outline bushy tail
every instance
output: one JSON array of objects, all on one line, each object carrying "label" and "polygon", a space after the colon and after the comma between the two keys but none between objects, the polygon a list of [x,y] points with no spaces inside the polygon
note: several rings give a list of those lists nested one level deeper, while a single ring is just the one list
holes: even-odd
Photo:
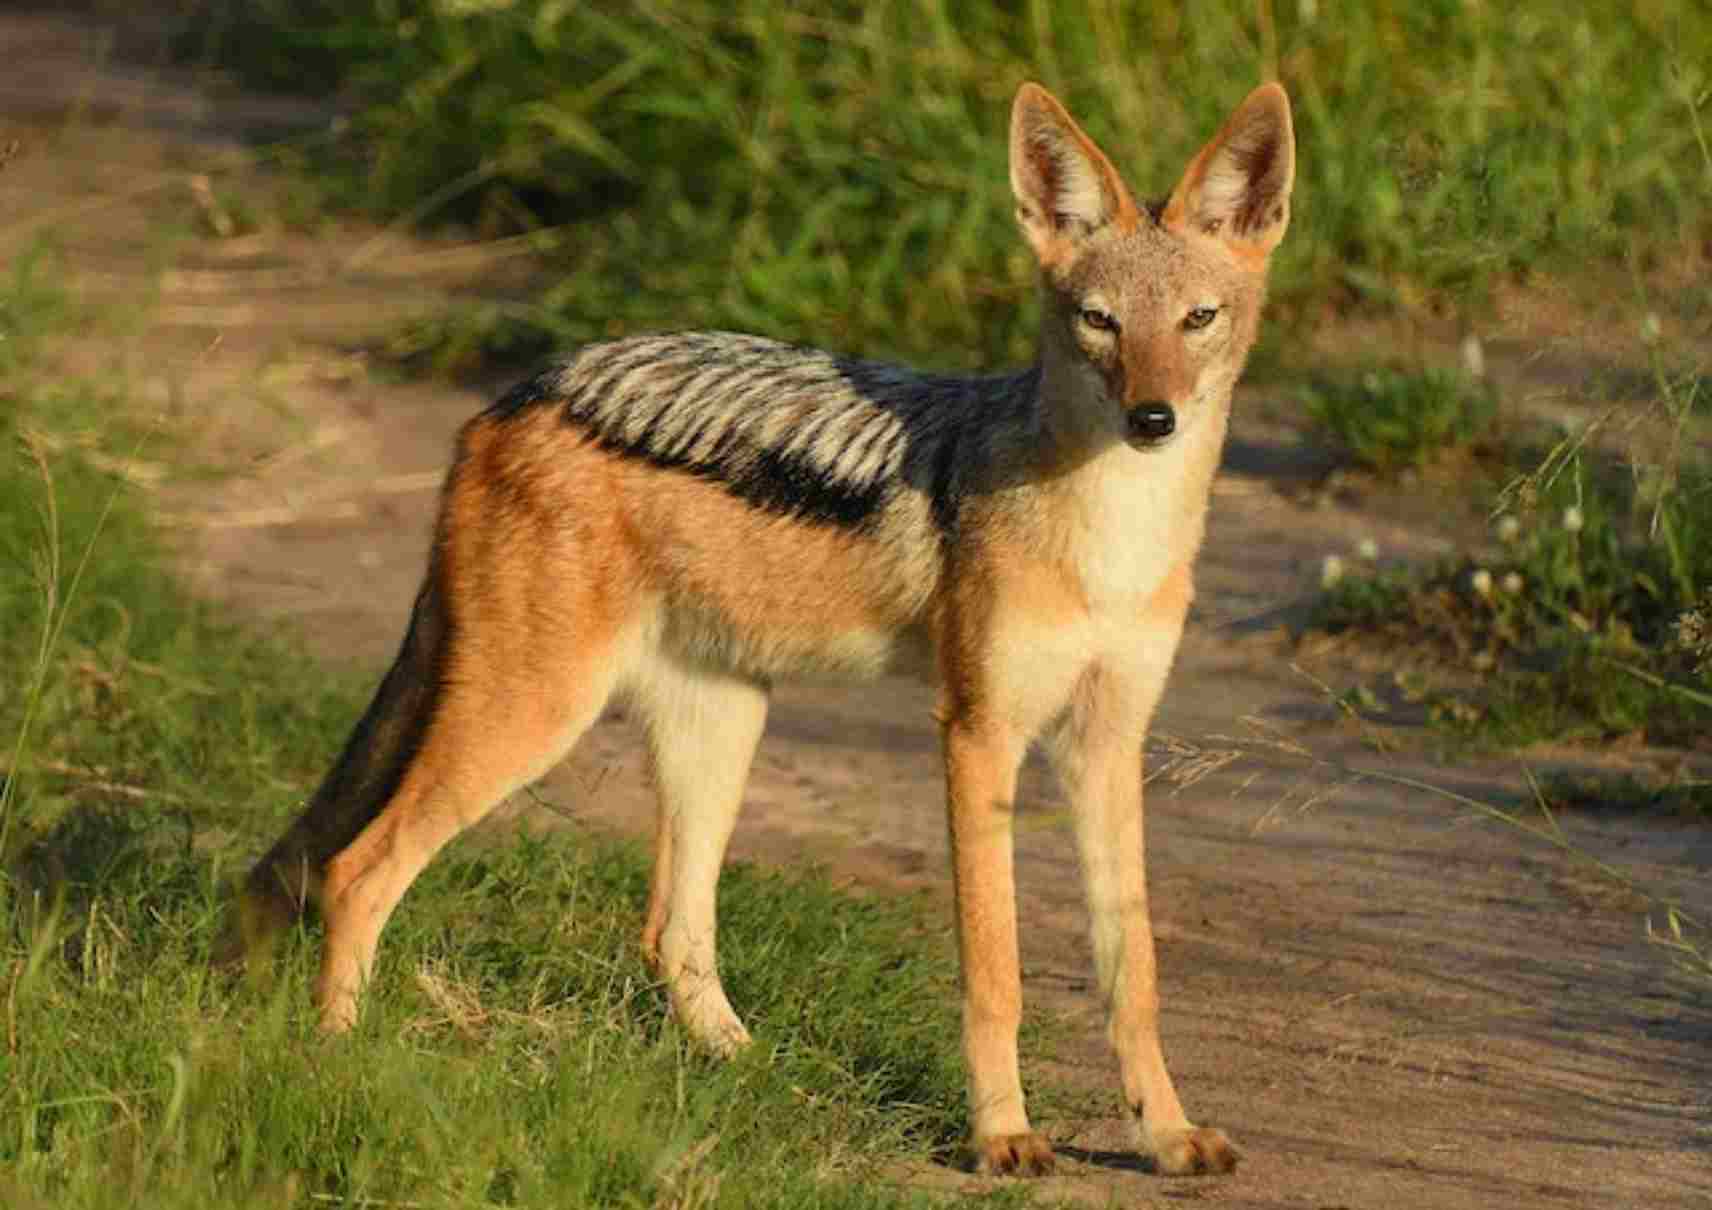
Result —
[{"label": "bushy tail", "polygon": [[274,938],[297,919],[319,893],[326,862],[349,845],[388,803],[419,748],[437,704],[449,623],[432,568],[417,598],[402,648],[335,762],[300,817],[253,868],[240,891],[214,960],[223,965],[236,965],[266,952]]}]

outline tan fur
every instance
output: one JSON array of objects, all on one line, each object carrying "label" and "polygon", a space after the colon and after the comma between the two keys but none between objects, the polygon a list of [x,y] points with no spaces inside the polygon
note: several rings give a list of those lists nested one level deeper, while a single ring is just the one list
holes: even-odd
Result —
[{"label": "tan fur", "polygon": [[1110,1034],[1140,1148],[1162,1172],[1223,1171],[1237,1162],[1228,1139],[1185,1118],[1160,1051],[1154,950],[1143,865],[1141,748],[1181,637],[1233,387],[1258,327],[1266,259],[1286,226],[1294,157],[1287,99],[1275,84],[1256,89],[1190,166],[1157,218],[1138,207],[1110,162],[1045,90],[1025,84],[1012,107],[1011,166],[1019,222],[1040,263],[1043,304],[1039,373],[981,380],[937,379],[717,333],[596,345],[465,425],[442,499],[433,557],[399,658],[309,809],[252,872],[237,919],[253,947],[313,900],[328,922],[316,998],[326,1029],[350,1025],[385,922],[414,877],[452,837],[561,758],[614,694],[628,695],[645,725],[659,798],[653,877],[641,941],[689,1034],[724,1053],[749,1040],[718,979],[713,891],[776,678],[870,676],[891,667],[915,667],[937,683],[963,979],[964,1036],[977,1163],[994,1171],[1043,1172],[1053,1156],[1026,1116],[1016,1057],[1021,998],[1012,842],[1017,772],[1030,742],[1043,738],[1071,799]]}]

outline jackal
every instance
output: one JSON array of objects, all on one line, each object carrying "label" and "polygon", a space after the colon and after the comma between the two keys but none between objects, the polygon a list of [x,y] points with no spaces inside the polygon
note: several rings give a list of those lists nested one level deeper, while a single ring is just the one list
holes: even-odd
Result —
[{"label": "jackal", "polygon": [[1138,1145],[1164,1173],[1230,1170],[1238,1154],[1220,1130],[1190,1124],[1167,1072],[1158,1040],[1155,959],[1143,865],[1141,746],[1181,637],[1233,388],[1258,328],[1268,257],[1286,229],[1295,155],[1288,100],[1276,83],[1255,89],[1193,160],[1165,202],[1138,206],[1106,157],[1044,88],[1025,83],[1010,115],[1010,174],[1021,231],[1037,256],[1043,302],[1038,363],[1022,372],[975,378],[933,375],[730,333],[647,335],[587,346],[514,389],[462,428],[442,493],[431,558],[399,656],[306,811],[248,876],[236,920],[249,955],[313,901],[327,924],[315,1002],[328,1031],[350,1026],[385,923],[412,880],[450,839],[560,760],[616,693],[629,698],[644,724],[659,798],[653,872],[642,943],[688,1033],[722,1053],[748,1042],[715,967],[715,886],[775,680],[804,675],[862,677],[914,665],[935,684],[946,771],[974,1153],[982,1170],[1042,1173],[1053,1151],[1027,1120],[1017,1064],[1020,985],[1012,853],[1012,802],[1025,747],[1042,738],[1069,793],[1090,912],[1097,974]]}]

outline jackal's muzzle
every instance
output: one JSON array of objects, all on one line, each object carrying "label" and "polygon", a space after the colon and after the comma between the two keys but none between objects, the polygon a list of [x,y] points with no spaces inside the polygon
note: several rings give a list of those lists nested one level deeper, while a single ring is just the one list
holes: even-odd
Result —
[{"label": "jackal's muzzle", "polygon": [[1130,410],[1126,416],[1127,434],[1129,442],[1134,446],[1145,447],[1159,444],[1174,434],[1176,426],[1175,409],[1167,403],[1155,402],[1140,405]]}]

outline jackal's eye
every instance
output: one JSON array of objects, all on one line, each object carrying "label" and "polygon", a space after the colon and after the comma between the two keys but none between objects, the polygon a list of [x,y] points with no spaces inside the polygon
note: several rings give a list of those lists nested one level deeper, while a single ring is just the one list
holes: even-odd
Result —
[{"label": "jackal's eye", "polygon": [[1192,331],[1202,329],[1209,325],[1218,315],[1219,308],[1215,306],[1203,306],[1192,307],[1183,320],[1183,328]]},{"label": "jackal's eye", "polygon": [[1116,333],[1120,327],[1118,319],[1111,313],[1098,307],[1083,307],[1079,312],[1078,318],[1083,325],[1098,331]]}]

